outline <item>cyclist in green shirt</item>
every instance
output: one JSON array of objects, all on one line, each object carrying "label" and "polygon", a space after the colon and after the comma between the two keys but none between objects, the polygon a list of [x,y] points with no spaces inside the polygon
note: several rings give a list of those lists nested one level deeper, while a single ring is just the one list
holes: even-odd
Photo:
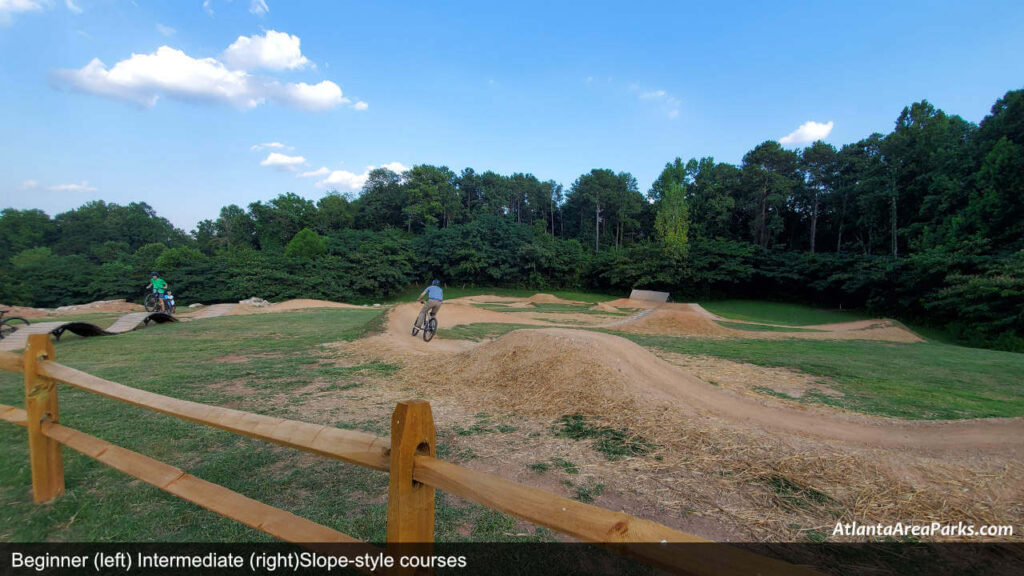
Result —
[{"label": "cyclist in green shirt", "polygon": [[168,285],[166,281],[160,277],[158,271],[151,271],[151,281],[146,287],[152,289],[153,293],[157,295],[157,300],[155,305],[158,311],[166,311],[164,296],[168,289]]},{"label": "cyclist in green shirt", "polygon": [[167,288],[167,282],[159,276],[158,272],[154,271],[151,274],[151,278],[150,282],[147,286],[147,288],[151,288],[153,292],[162,295],[166,292]]}]

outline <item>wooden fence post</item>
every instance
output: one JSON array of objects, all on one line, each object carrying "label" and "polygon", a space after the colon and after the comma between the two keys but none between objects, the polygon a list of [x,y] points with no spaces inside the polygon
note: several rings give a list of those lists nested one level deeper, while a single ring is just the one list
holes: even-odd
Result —
[{"label": "wooden fence post", "polygon": [[418,454],[433,456],[437,436],[434,429],[434,418],[430,410],[430,404],[422,400],[412,400],[405,402],[399,402],[391,416],[391,458],[387,495],[387,541],[391,543],[434,542],[434,488],[413,480],[413,459]]},{"label": "wooden fence post", "polygon": [[388,544],[429,543],[434,542],[435,510],[435,488],[412,480],[414,459],[417,454],[435,456],[436,433],[429,403],[422,400],[411,400],[398,403],[392,416],[388,503],[386,538]]},{"label": "wooden fence post", "polygon": [[56,385],[54,381],[37,375],[37,364],[40,359],[53,360],[55,356],[53,344],[49,334],[33,334],[28,337],[28,342],[23,355],[25,383],[25,408],[27,416],[27,422],[32,483],[34,501],[38,503],[51,501],[65,491],[62,453],[60,443],[42,434],[42,421],[59,422],[59,417]]}]

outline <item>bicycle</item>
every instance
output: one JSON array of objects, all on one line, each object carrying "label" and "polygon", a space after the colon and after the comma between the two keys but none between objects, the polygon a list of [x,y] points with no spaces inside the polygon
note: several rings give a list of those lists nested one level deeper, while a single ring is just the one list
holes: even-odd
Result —
[{"label": "bicycle", "polygon": [[423,334],[423,340],[428,343],[435,335],[437,328],[437,324],[436,315],[431,312],[425,320],[424,327],[420,328],[414,324],[412,331],[413,337],[417,335],[422,328]]},{"label": "bicycle", "polygon": [[19,316],[10,316],[6,318],[2,317],[11,310],[0,310],[0,339],[6,338],[15,332],[18,328],[30,325],[30,322],[26,319]]},{"label": "bicycle", "polygon": [[173,315],[176,309],[172,293],[168,291],[167,293],[162,295],[151,291],[146,297],[144,301],[144,305],[147,312],[161,312]]}]

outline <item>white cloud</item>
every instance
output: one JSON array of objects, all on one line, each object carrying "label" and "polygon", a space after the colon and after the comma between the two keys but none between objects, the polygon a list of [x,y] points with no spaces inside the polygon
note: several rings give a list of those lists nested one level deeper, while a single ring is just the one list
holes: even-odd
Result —
[{"label": "white cloud", "polygon": [[809,143],[826,138],[832,131],[834,124],[831,120],[825,124],[812,121],[808,121],[800,125],[796,130],[779,140],[779,143],[783,145],[796,145]]},{"label": "white cloud", "polygon": [[279,142],[268,142],[251,146],[251,151],[258,151],[264,149],[285,149],[292,150],[293,148],[285,145]]},{"label": "white cloud", "polygon": [[316,170],[304,172],[297,175],[298,178],[306,178],[323,176],[329,174],[331,171],[326,167],[322,167]]},{"label": "white cloud", "polygon": [[339,86],[333,82],[326,80],[314,85],[303,83],[275,84],[268,86],[269,92],[274,100],[308,111],[322,111],[330,109],[342,104],[348,104],[350,100],[344,97]]},{"label": "white cloud", "polygon": [[352,106],[354,110],[362,111],[367,110],[369,106],[366,102],[362,101],[358,101]]},{"label": "white cloud", "polygon": [[681,105],[681,101],[664,90],[660,89],[647,91],[641,90],[638,86],[634,85],[630,88],[638,93],[638,97],[642,100],[655,102],[659,104],[670,119],[676,119],[679,115],[679,109]]},{"label": "white cloud", "polygon": [[337,84],[326,80],[314,85],[303,83],[281,83],[275,80],[251,75],[241,70],[231,70],[215,58],[194,58],[177,49],[163,46],[150,54],[134,54],[108,69],[99,59],[95,59],[79,70],[58,70],[53,76],[58,85],[89,93],[138,104],[143,107],[153,107],[161,96],[184,101],[226,104],[242,109],[255,108],[268,100],[310,111],[324,111],[349,102]]},{"label": "white cloud", "polygon": [[162,24],[157,22],[156,28],[163,36],[168,37],[175,35],[177,31],[173,28]]},{"label": "white cloud", "polygon": [[265,0],[251,0],[249,9],[250,13],[255,15],[262,16],[269,12],[270,9]]},{"label": "white cloud", "polygon": [[0,24],[9,24],[12,20],[12,15],[22,13],[36,11],[42,11],[44,3],[38,0],[0,0]]},{"label": "white cloud", "polygon": [[299,166],[306,164],[306,159],[301,156],[290,156],[272,151],[260,164],[262,166],[275,168],[284,171],[296,171]]},{"label": "white cloud", "polygon": [[96,187],[89,186],[87,182],[85,180],[79,184],[65,184],[50,186],[45,189],[53,191],[80,192],[94,192],[98,190]]},{"label": "white cloud", "polygon": [[48,191],[65,192],[93,192],[99,190],[95,187],[89,186],[85,180],[78,184],[63,184],[48,186],[42,186],[38,180],[26,180],[19,187],[24,190],[37,189],[43,189]]},{"label": "white cloud", "polygon": [[57,71],[57,78],[73,88],[94,94],[137,103],[146,107],[153,107],[161,94],[181,100],[208,101],[227,103],[240,108],[252,108],[264,102],[264,98],[247,73],[229,70],[213,58],[195,59],[178,50],[163,45],[153,54],[133,54],[129,59],[119,62],[109,69],[98,59],[94,59],[82,69]]},{"label": "white cloud", "polygon": [[214,11],[211,6],[212,0],[204,0],[202,7],[205,12],[211,17],[215,16],[214,15]]},{"label": "white cloud", "polygon": [[255,35],[248,37],[241,36],[224,51],[223,58],[224,62],[229,66],[236,69],[249,70],[261,68],[271,70],[288,70],[299,69],[309,65],[310,61],[301,54],[299,37],[285,33],[269,30],[262,36]]},{"label": "white cloud", "polygon": [[[370,172],[377,167],[369,165],[363,173],[357,174],[344,170],[338,170],[330,171],[328,177],[316,183],[316,186],[320,188],[328,188],[342,192],[357,192],[361,190],[367,181]],[[408,170],[407,167],[398,162],[392,162],[379,167],[388,169],[395,173],[400,174]]]},{"label": "white cloud", "polygon": [[65,0],[65,3],[68,10],[76,14],[82,14],[82,9],[75,4],[74,0]]}]

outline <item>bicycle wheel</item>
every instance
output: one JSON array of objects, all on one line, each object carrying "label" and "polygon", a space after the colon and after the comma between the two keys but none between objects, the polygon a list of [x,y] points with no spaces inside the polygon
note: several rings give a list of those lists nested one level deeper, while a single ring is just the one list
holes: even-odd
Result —
[{"label": "bicycle wheel", "polygon": [[4,338],[14,333],[19,328],[23,326],[28,326],[30,322],[24,318],[15,316],[6,318],[0,324],[0,339]]},{"label": "bicycle wheel", "polygon": [[424,330],[423,337],[424,341],[428,342],[432,339],[436,332],[437,322],[435,318],[432,318],[427,321],[426,326]]},{"label": "bicycle wheel", "polygon": [[158,299],[156,294],[151,292],[145,297],[144,302],[145,310],[148,312],[152,312],[155,310]]}]

